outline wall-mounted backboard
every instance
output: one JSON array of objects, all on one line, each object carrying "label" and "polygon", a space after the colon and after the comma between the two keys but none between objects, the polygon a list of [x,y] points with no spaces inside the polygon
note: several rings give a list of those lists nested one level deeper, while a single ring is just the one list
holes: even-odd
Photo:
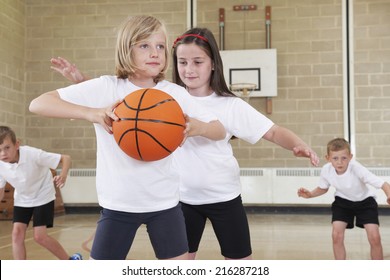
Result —
[{"label": "wall-mounted backboard", "polygon": [[256,88],[251,92],[251,97],[270,97],[277,96],[277,64],[276,49],[252,49],[250,50],[226,50],[220,51],[224,67],[224,76],[226,81],[229,86],[233,84],[240,83],[256,84]]}]

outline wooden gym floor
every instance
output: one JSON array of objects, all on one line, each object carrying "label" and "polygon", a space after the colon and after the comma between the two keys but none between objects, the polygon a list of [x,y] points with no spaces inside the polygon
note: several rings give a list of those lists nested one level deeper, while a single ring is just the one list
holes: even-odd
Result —
[{"label": "wooden gym floor", "polygon": [[[248,217],[250,225],[253,253],[253,259],[278,260],[333,260],[331,233],[330,214],[295,214],[249,213]],[[56,217],[54,228],[49,229],[49,233],[61,243],[70,254],[80,252],[86,260],[88,258],[98,214],[64,214]],[[347,251],[347,258],[351,260],[366,260],[370,259],[368,242],[366,236],[365,230],[356,227],[351,230],[347,230],[345,243]],[[217,241],[212,230],[211,225],[207,225],[198,254],[198,259],[207,260],[218,260],[222,259]],[[138,231],[132,247],[127,259],[155,259],[144,225]],[[11,232],[12,221],[0,221],[0,260],[12,260]],[[49,252],[35,243],[32,237],[32,230],[29,226],[26,239],[27,257],[34,260],[45,260],[56,259]],[[380,215],[382,244],[385,259],[390,259],[390,215]]]}]

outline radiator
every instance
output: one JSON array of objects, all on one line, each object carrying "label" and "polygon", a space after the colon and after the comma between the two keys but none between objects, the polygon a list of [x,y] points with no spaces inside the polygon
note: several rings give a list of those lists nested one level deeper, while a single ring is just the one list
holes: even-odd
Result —
[{"label": "radiator", "polygon": [[[297,196],[297,190],[301,187],[311,190],[318,186],[319,177],[321,169],[319,168],[244,168],[240,170],[240,175],[242,186],[242,195],[244,204],[249,205],[314,205],[318,206],[323,205],[328,205],[334,201],[334,188],[331,187],[327,193],[316,198],[306,199]],[[370,171],[390,183],[390,168],[369,168]],[[377,195],[377,201],[379,205],[387,205],[386,196],[382,190],[371,187]]]},{"label": "radiator", "polygon": [[[334,189],[332,188],[324,195],[310,199],[301,198],[297,196],[297,188],[304,187],[311,190],[317,186],[321,168],[241,168],[240,175],[242,186],[242,197],[245,205],[296,205],[300,206],[309,205],[328,205],[333,201]],[[63,200],[65,205],[97,205],[95,169],[70,169],[66,185],[61,191]],[[369,170],[390,183],[390,168],[373,168]],[[376,190],[378,204],[387,206],[386,197],[382,190]]]},{"label": "radiator", "polygon": [[70,205],[97,205],[98,202],[96,190],[96,169],[71,169],[68,175],[65,187],[61,189],[62,198],[65,206]]}]

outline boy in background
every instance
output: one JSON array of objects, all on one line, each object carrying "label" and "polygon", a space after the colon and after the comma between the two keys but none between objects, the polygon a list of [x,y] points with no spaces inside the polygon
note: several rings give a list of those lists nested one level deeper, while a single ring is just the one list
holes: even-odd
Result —
[{"label": "boy in background", "polygon": [[[30,221],[33,217],[33,228],[34,240],[39,244],[47,249],[59,259],[64,260],[70,259],[75,260],[82,260],[81,254],[76,254],[69,256],[59,242],[47,234],[47,228],[53,227],[54,214],[55,192],[54,186],[60,188],[64,186],[71,162],[70,156],[46,152],[39,149],[27,146],[20,146],[20,143],[12,129],[6,126],[0,126],[0,200],[3,198],[6,181],[13,186],[15,190],[14,195],[14,210],[12,236],[12,246],[14,259],[23,260],[27,258],[25,243],[26,232]],[[62,167],[61,173],[53,178],[52,174],[50,169],[55,169],[61,164]]]},{"label": "boy in background", "polygon": [[390,184],[372,173],[366,168],[356,161],[351,161],[353,156],[351,152],[349,143],[345,139],[337,138],[330,141],[327,146],[327,153],[326,158],[328,163],[323,166],[320,176],[319,186],[311,191],[301,187],[298,191],[298,196],[305,198],[313,198],[325,194],[331,185],[336,189],[335,196],[335,200],[332,204],[332,230],[333,250],[335,259],[340,260],[346,259],[346,251],[344,243],[345,228],[354,228],[354,220],[356,216],[356,227],[365,228],[371,249],[371,258],[376,260],[383,259],[383,252],[379,228],[378,205],[375,199],[375,195],[368,185],[370,185],[378,189],[382,188],[387,197],[387,203],[390,204]]}]

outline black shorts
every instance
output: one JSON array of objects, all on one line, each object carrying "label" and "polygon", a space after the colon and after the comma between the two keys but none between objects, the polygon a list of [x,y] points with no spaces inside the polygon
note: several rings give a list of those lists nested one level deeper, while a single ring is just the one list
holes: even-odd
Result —
[{"label": "black shorts", "polygon": [[227,258],[236,259],[244,258],[252,254],[249,227],[247,217],[242,203],[241,196],[239,196],[231,201],[209,204],[199,205],[191,205],[182,203],[182,208],[186,223],[186,227],[190,253],[197,252],[207,219],[209,219],[212,225],[220,246],[222,255]]},{"label": "black shorts", "polygon": [[358,201],[356,202],[347,200],[336,196],[335,200],[332,204],[332,221],[342,221],[347,223],[347,228],[352,229],[354,226],[354,220],[356,216],[356,226],[363,229],[365,224],[375,224],[379,225],[378,209],[378,205],[376,201],[373,197],[369,197],[362,201]]},{"label": "black shorts", "polygon": [[45,226],[49,228],[53,227],[54,215],[54,210],[55,200],[43,205],[35,207],[24,207],[14,206],[13,223],[17,222],[22,223],[28,225],[31,219],[33,219],[33,227],[41,226]]}]

